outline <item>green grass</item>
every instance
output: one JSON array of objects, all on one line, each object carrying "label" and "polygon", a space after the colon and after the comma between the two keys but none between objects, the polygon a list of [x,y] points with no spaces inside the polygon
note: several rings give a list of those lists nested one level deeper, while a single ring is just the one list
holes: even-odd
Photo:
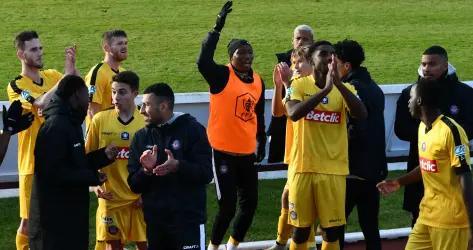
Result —
[{"label": "green grass", "polygon": [[[366,65],[379,83],[403,83],[415,80],[421,53],[427,47],[434,44],[441,44],[447,48],[451,62],[455,65],[461,79],[473,80],[473,68],[469,64],[473,32],[471,28],[473,7],[472,2],[459,0],[445,1],[409,0],[399,1],[361,0],[302,0],[298,1],[248,0],[234,1],[234,10],[228,17],[216,55],[216,62],[227,63],[226,45],[230,38],[239,37],[248,39],[253,45],[256,57],[254,68],[263,75],[268,88],[272,87],[271,74],[275,59],[274,53],[286,50],[291,47],[292,30],[297,24],[306,23],[315,27],[317,39],[326,39],[334,42],[346,38],[358,40],[366,50]],[[201,41],[212,27],[216,16],[224,1],[220,0],[119,0],[100,1],[84,0],[71,1],[61,0],[23,1],[3,0],[0,6],[0,82],[0,99],[6,99],[5,85],[20,72],[20,64],[16,58],[12,43],[14,36],[25,28],[39,31],[45,52],[45,68],[63,69],[63,48],[75,42],[79,46],[78,57],[78,67],[83,75],[103,57],[100,45],[101,33],[112,28],[121,28],[129,32],[129,59],[124,63],[125,68],[138,72],[142,80],[142,88],[154,82],[163,81],[171,83],[176,92],[207,91],[207,85],[196,69],[195,60],[199,52]]]},{"label": "green grass", "polygon": [[[280,213],[280,196],[286,180],[284,179],[276,180],[261,180],[259,183],[259,205],[252,225],[245,241],[267,240],[274,239],[276,234],[277,221]],[[15,233],[19,223],[18,214],[18,198],[0,199],[0,250],[14,249]],[[410,226],[410,219],[407,212],[401,210],[402,202],[402,190],[392,195],[381,199],[380,220],[380,229],[386,229],[404,227]],[[213,185],[209,185],[207,202],[208,206],[208,220],[206,228],[208,238],[216,211],[217,206],[215,193]],[[94,194],[91,194],[90,219],[90,232],[89,236],[90,248],[92,250],[95,239],[95,213],[97,205],[97,201]],[[355,210],[350,217],[348,224],[348,232],[360,231]],[[394,171],[390,173],[390,177],[398,176],[405,171]],[[72,225],[65,225],[65,230]]]}]

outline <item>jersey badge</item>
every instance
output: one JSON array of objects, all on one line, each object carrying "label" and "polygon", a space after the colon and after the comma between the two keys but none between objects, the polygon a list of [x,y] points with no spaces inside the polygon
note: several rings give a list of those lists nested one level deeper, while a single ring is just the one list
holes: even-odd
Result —
[{"label": "jersey badge", "polygon": [[108,232],[113,235],[116,235],[117,234],[119,230],[118,227],[114,225],[110,225],[108,228]]},{"label": "jersey badge", "polygon": [[321,102],[324,104],[328,104],[329,100],[327,96],[326,96],[322,98]]},{"label": "jersey badge", "polygon": [[94,85],[90,85],[92,86],[89,86],[88,90],[88,94],[91,95],[95,94],[96,90],[96,86]]},{"label": "jersey badge", "polygon": [[181,148],[181,144],[179,140],[174,140],[172,144],[173,145],[171,145],[174,150],[179,150]]},{"label": "jersey badge", "polygon": [[220,168],[220,173],[222,174],[226,174],[228,171],[228,166],[226,165],[221,165]]},{"label": "jersey badge", "polygon": [[459,109],[458,106],[455,105],[451,105],[450,108],[450,113],[454,115],[457,115],[459,113]]},{"label": "jersey badge", "polygon": [[297,218],[297,213],[295,211],[291,211],[290,214],[290,216],[292,220],[296,220]]},{"label": "jersey badge", "polygon": [[422,152],[423,150],[425,153],[426,149],[426,144],[424,141],[421,145]]},{"label": "jersey badge", "polygon": [[455,146],[454,152],[455,154],[455,156],[460,157],[464,157],[466,154],[466,146],[462,144],[462,145]]},{"label": "jersey badge", "polygon": [[122,132],[120,136],[122,140],[129,140],[130,136],[128,132]]}]

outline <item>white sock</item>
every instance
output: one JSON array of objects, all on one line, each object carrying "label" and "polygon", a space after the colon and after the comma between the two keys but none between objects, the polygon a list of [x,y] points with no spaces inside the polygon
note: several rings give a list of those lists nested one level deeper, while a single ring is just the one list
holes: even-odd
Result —
[{"label": "white sock", "polygon": [[207,250],[218,250],[218,246],[216,246],[210,243],[208,246]]},{"label": "white sock", "polygon": [[226,250],[237,250],[238,248],[239,247],[234,245],[231,243],[229,241],[226,245]]}]

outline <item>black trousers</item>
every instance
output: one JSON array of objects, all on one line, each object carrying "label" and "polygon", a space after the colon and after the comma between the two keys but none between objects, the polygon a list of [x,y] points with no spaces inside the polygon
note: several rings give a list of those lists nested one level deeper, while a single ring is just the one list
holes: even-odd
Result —
[{"label": "black trousers", "polygon": [[[243,240],[252,222],[257,205],[258,193],[258,179],[257,170],[254,164],[256,155],[252,154],[247,156],[233,156],[213,149],[214,180],[216,187],[219,209],[216,215],[212,229],[211,242],[216,245],[221,243],[230,223],[234,217],[233,228],[231,235],[234,239],[240,242]],[[237,201],[239,207],[238,212],[235,217]]]},{"label": "black trousers", "polygon": [[186,249],[205,250],[205,230],[203,224],[189,224],[175,225],[168,223],[163,223],[162,219],[157,219],[156,222],[150,222],[146,221],[146,231],[148,243],[148,250],[179,250]]},{"label": "black trousers", "polygon": [[[365,240],[367,250],[378,250],[382,249],[378,223],[380,196],[378,189],[376,187],[376,183],[362,180],[347,178],[346,187],[346,216],[347,220],[355,205],[357,208],[358,218]],[[340,249],[343,249],[344,241],[344,233],[340,238]]]}]

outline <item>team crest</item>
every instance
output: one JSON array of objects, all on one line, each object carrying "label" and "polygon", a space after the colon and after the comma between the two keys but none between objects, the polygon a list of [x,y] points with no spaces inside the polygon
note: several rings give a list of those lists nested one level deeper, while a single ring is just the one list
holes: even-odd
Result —
[{"label": "team crest", "polygon": [[237,97],[236,101],[235,112],[235,116],[236,116],[243,121],[246,122],[255,118],[256,116],[254,111],[256,104],[256,100],[250,93],[246,93]]},{"label": "team crest", "polygon": [[457,145],[459,146],[455,146],[454,152],[456,156],[460,157],[464,157],[466,154],[466,149],[465,145]]},{"label": "team crest", "polygon": [[291,211],[290,214],[291,219],[293,220],[297,219],[297,213],[295,211]]},{"label": "team crest", "polygon": [[31,97],[30,93],[26,90],[21,91],[21,94],[22,98],[28,101]]},{"label": "team crest", "polygon": [[112,217],[107,216],[103,216],[105,217],[102,217],[102,223],[107,225],[111,225],[113,222],[113,221]]},{"label": "team crest", "polygon": [[426,144],[424,141],[421,146],[422,151],[426,151]]},{"label": "team crest", "polygon": [[327,96],[326,96],[322,98],[321,102],[324,104],[328,104],[329,100]]},{"label": "team crest", "polygon": [[113,225],[112,225],[108,227],[108,232],[113,235],[116,235],[117,234],[119,230],[117,226]]},{"label": "team crest", "polygon": [[172,144],[173,145],[171,145],[174,150],[179,150],[181,148],[181,144],[179,140],[174,140]]},{"label": "team crest", "polygon": [[122,140],[129,140],[130,136],[128,132],[122,132],[120,136]]},{"label": "team crest", "polygon": [[459,110],[458,106],[454,105],[451,105],[450,108],[450,113],[454,115],[458,114],[459,112]]},{"label": "team crest", "polygon": [[88,90],[88,94],[91,95],[95,94],[96,90],[96,86],[94,85],[90,85],[92,86],[89,86]]},{"label": "team crest", "polygon": [[295,206],[294,203],[289,202],[288,206],[290,210],[291,208],[291,210],[294,209]]}]

